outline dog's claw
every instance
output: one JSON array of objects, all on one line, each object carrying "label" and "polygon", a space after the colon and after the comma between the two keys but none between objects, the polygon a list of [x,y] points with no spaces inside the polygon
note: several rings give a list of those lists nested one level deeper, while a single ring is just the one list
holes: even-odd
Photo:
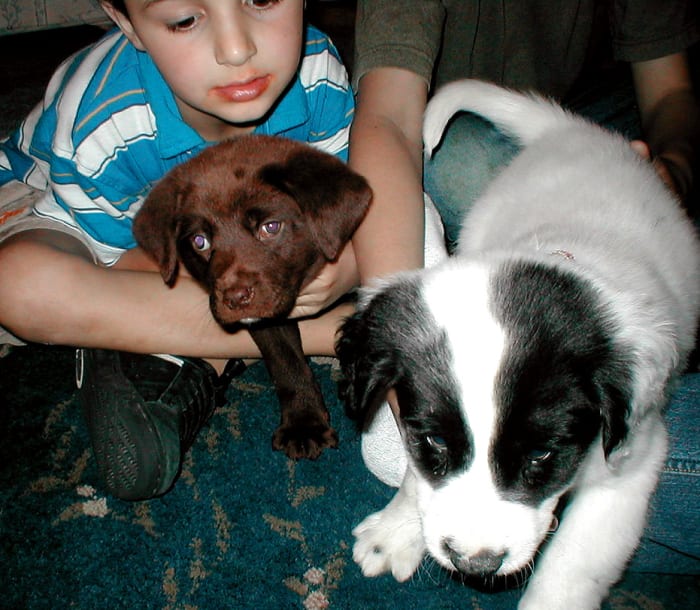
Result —
[{"label": "dog's claw", "polygon": [[284,424],[280,425],[274,434],[272,441],[273,449],[285,452],[290,459],[317,459],[326,448],[336,448],[338,444],[338,436],[336,431],[325,423],[321,422],[310,424],[306,421]]},{"label": "dog's claw", "polygon": [[417,515],[406,514],[406,505],[401,506],[391,502],[384,510],[371,514],[352,531],[356,541],[353,548],[353,559],[360,567],[364,576],[371,577],[390,571],[395,579],[400,582],[408,580],[417,569],[425,552],[425,548],[420,521]]}]

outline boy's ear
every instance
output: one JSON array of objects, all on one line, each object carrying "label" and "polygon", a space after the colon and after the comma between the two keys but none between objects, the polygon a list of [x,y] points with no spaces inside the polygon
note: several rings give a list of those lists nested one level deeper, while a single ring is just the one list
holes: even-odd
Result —
[{"label": "boy's ear", "polygon": [[102,8],[132,44],[139,50],[143,51],[145,49],[128,16],[118,10],[109,2],[100,2]]}]

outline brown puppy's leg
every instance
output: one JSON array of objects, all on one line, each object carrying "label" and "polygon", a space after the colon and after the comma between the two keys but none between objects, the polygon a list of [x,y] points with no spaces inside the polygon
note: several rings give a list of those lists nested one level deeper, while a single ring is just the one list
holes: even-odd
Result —
[{"label": "brown puppy's leg", "polygon": [[304,458],[317,459],[324,448],[336,447],[338,443],[337,433],[329,424],[330,417],[325,405],[320,389],[303,352],[298,325],[292,321],[267,325],[258,325],[250,327],[250,333],[262,354],[268,371],[276,389],[281,408],[281,422],[273,436],[272,445],[275,450],[283,450],[289,458],[297,459]]}]

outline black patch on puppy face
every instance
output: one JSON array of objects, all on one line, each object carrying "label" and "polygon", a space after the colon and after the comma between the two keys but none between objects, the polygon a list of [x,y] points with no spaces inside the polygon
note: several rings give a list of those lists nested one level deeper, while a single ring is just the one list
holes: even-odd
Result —
[{"label": "black patch on puppy face", "polygon": [[377,295],[366,307],[347,320],[342,329],[338,346],[338,354],[346,379],[341,387],[350,417],[362,418],[370,413],[383,401],[389,388],[395,388],[399,403],[401,424],[409,452],[427,480],[439,485],[452,473],[463,470],[471,460],[473,443],[462,415],[450,362],[451,358],[444,330],[439,328],[422,298],[420,279],[412,278],[396,283]]},{"label": "black patch on puppy face", "polygon": [[438,488],[450,475],[465,470],[473,458],[473,437],[464,419],[456,389],[457,385],[450,367],[451,356],[445,331],[435,326],[432,317],[422,318],[425,323],[422,344],[405,343],[404,361],[411,360],[395,386],[407,449],[424,477]]},{"label": "black patch on puppy face", "polygon": [[614,326],[593,287],[575,275],[554,268],[528,263],[515,263],[503,267],[494,277],[492,284],[493,313],[507,334],[507,347],[495,387],[498,410],[498,426],[491,449],[491,461],[497,483],[507,499],[533,505],[562,490],[570,483],[591,445],[601,431],[607,455],[626,435],[626,418],[631,392],[629,357],[614,343]]}]

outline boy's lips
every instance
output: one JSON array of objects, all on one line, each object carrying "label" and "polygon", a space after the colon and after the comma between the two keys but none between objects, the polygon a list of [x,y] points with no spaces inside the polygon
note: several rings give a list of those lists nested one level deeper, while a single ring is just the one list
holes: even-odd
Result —
[{"label": "boy's lips", "polygon": [[257,77],[244,82],[234,83],[220,87],[216,87],[212,90],[214,94],[229,101],[238,102],[245,102],[253,100],[257,98],[265,92],[270,83],[271,77],[269,75],[262,77]]}]

